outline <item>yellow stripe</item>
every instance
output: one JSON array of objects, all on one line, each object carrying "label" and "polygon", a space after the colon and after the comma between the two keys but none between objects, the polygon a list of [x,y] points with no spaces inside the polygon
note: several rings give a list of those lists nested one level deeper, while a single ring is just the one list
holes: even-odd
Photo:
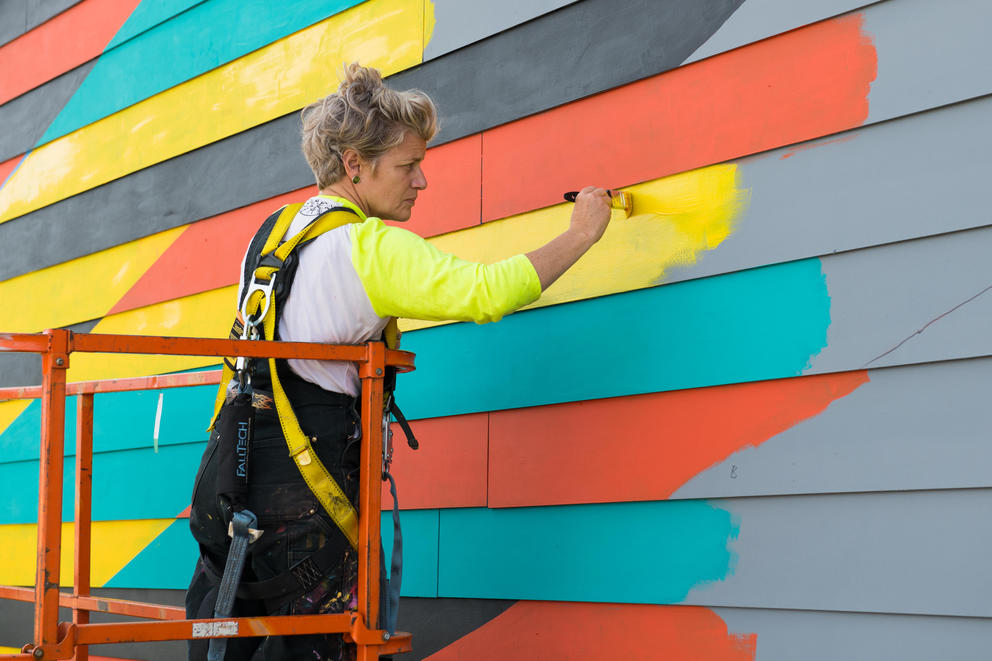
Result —
[{"label": "yellow stripe", "polygon": [[60,264],[0,282],[0,297],[7,311],[4,316],[4,332],[34,332],[102,317],[123,297],[156,260],[169,248],[189,225],[173,229]]},{"label": "yellow stripe", "polygon": [[10,425],[30,404],[32,400],[17,400],[13,401],[8,401],[0,402],[0,435],[2,435]]},{"label": "yellow stripe", "polygon": [[251,127],[298,109],[337,88],[342,63],[356,61],[378,68],[386,76],[422,62],[424,0],[371,0],[141,102],[31,152],[0,192],[0,223]]},{"label": "yellow stripe", "polygon": [[[602,240],[531,307],[555,304],[656,285],[664,281],[666,271],[674,266],[689,266],[704,252],[715,248],[733,231],[734,221],[746,205],[750,191],[737,187],[736,164],[721,164],[626,188],[634,194],[634,214],[627,220],[618,212]],[[21,289],[32,292],[53,292],[60,304],[27,305],[25,293],[22,305],[11,306],[7,325],[27,332],[76,322],[100,316],[92,311],[117,303],[119,292],[181,232],[185,226],[0,284],[3,299]],[[94,332],[226,337],[235,306],[235,286],[223,288],[114,315],[101,321]],[[563,204],[496,221],[427,240],[441,249],[467,259],[491,262],[541,246],[567,227],[572,205]],[[71,379],[125,376],[98,365],[116,365],[133,376],[217,363],[208,359],[186,358],[119,357],[99,360],[93,368],[94,357],[73,356]],[[114,295],[105,295],[89,284],[112,272],[120,276],[119,282],[112,277]],[[402,320],[402,330],[428,327],[437,323]],[[9,422],[6,411],[10,405],[0,405],[0,432]]]},{"label": "yellow stripe", "polygon": [[[98,521],[92,523],[91,562],[91,583],[93,587],[100,587],[106,583],[133,559],[172,523],[175,519],[157,519],[151,520],[116,521]],[[0,546],[0,585],[33,586],[35,581],[37,530],[36,524],[9,524],[0,526],[0,538],[3,542]],[[60,569],[62,586],[70,586],[73,582],[74,539],[73,534],[74,524],[70,522],[62,524],[62,541]]]},{"label": "yellow stripe", "polygon": [[[222,288],[106,317],[91,331],[95,333],[227,338],[235,309],[237,286]],[[78,354],[72,354],[68,376],[69,381],[130,377],[164,373],[218,364],[219,358],[201,357],[133,355],[125,354]]]},{"label": "yellow stripe", "polygon": [[[694,265],[701,254],[720,245],[734,229],[734,221],[749,201],[749,190],[738,188],[736,164],[716,165],[625,188],[634,194],[633,216],[625,220],[622,211],[616,211],[604,237],[529,308],[545,306],[649,287],[663,283],[668,269]],[[491,263],[515,254],[533,251],[568,228],[572,204],[562,204],[488,223],[429,239],[439,249],[469,260]],[[403,320],[400,327],[403,331],[439,325],[435,322]]]}]

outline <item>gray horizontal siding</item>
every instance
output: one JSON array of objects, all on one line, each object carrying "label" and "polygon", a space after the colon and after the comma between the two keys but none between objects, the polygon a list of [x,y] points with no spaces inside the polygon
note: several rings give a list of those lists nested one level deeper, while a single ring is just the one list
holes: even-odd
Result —
[{"label": "gray horizontal siding", "polygon": [[987,441],[992,424],[992,409],[986,405],[988,384],[992,382],[992,358],[870,370],[870,380],[823,411],[755,447],[741,450],[694,477],[674,493],[673,498],[703,498],[795,494],[992,487],[992,445]]},{"label": "gray horizontal siding", "polygon": [[800,3],[793,0],[746,0],[738,10],[703,44],[685,62],[693,62],[809,24],[829,18],[876,3],[879,0],[804,0]]},{"label": "gray horizontal siding", "polygon": [[830,612],[716,608],[716,612],[726,623],[730,632],[756,634],[756,661],[881,661],[885,660],[914,661],[986,661],[992,646],[992,620],[981,618],[942,617]]},{"label": "gray horizontal siding", "polygon": [[13,40],[78,3],[81,0],[3,0],[0,4],[0,45]]},{"label": "gray horizontal siding", "polygon": [[694,587],[683,603],[692,605],[984,617],[992,617],[992,566],[988,561],[988,550],[992,544],[992,519],[987,515],[992,503],[992,489],[789,496],[715,500],[710,503],[731,513],[739,523],[739,537],[728,540],[728,547],[736,556],[736,563],[727,579]]},{"label": "gray horizontal siding", "polygon": [[834,255],[821,259],[831,300],[827,346],[812,359],[807,374],[927,362],[992,355],[992,259],[992,226]]}]

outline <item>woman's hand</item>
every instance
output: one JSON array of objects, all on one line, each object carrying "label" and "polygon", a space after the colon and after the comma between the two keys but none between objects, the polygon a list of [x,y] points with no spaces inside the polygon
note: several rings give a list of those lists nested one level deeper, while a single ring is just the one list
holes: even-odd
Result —
[{"label": "woman's hand", "polygon": [[545,245],[527,254],[540,280],[542,291],[546,289],[580,258],[587,250],[601,238],[611,217],[610,202],[610,193],[602,188],[587,186],[580,191],[576,198],[569,229]]},{"label": "woman's hand", "polygon": [[588,186],[580,191],[576,198],[571,217],[570,230],[588,238],[590,246],[601,238],[611,218],[610,201],[610,193],[606,189]]}]

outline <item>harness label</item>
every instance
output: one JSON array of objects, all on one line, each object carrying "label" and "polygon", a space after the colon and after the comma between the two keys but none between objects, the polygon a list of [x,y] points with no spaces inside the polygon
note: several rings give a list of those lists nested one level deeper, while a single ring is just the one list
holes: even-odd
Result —
[{"label": "harness label", "polygon": [[249,425],[247,421],[238,421],[238,431],[236,451],[237,461],[236,473],[238,477],[247,478],[247,457],[248,453]]},{"label": "harness label", "polygon": [[230,622],[221,622],[193,623],[192,628],[192,634],[193,638],[207,638],[231,636],[237,636],[239,629],[238,624],[235,620]]}]

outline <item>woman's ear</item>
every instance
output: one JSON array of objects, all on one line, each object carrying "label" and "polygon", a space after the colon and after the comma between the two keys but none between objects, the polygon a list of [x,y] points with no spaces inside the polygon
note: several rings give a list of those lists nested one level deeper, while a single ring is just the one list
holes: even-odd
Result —
[{"label": "woman's ear", "polygon": [[344,151],[342,155],[342,160],[347,178],[350,179],[357,175],[361,175],[363,160],[355,150],[349,148]]}]

